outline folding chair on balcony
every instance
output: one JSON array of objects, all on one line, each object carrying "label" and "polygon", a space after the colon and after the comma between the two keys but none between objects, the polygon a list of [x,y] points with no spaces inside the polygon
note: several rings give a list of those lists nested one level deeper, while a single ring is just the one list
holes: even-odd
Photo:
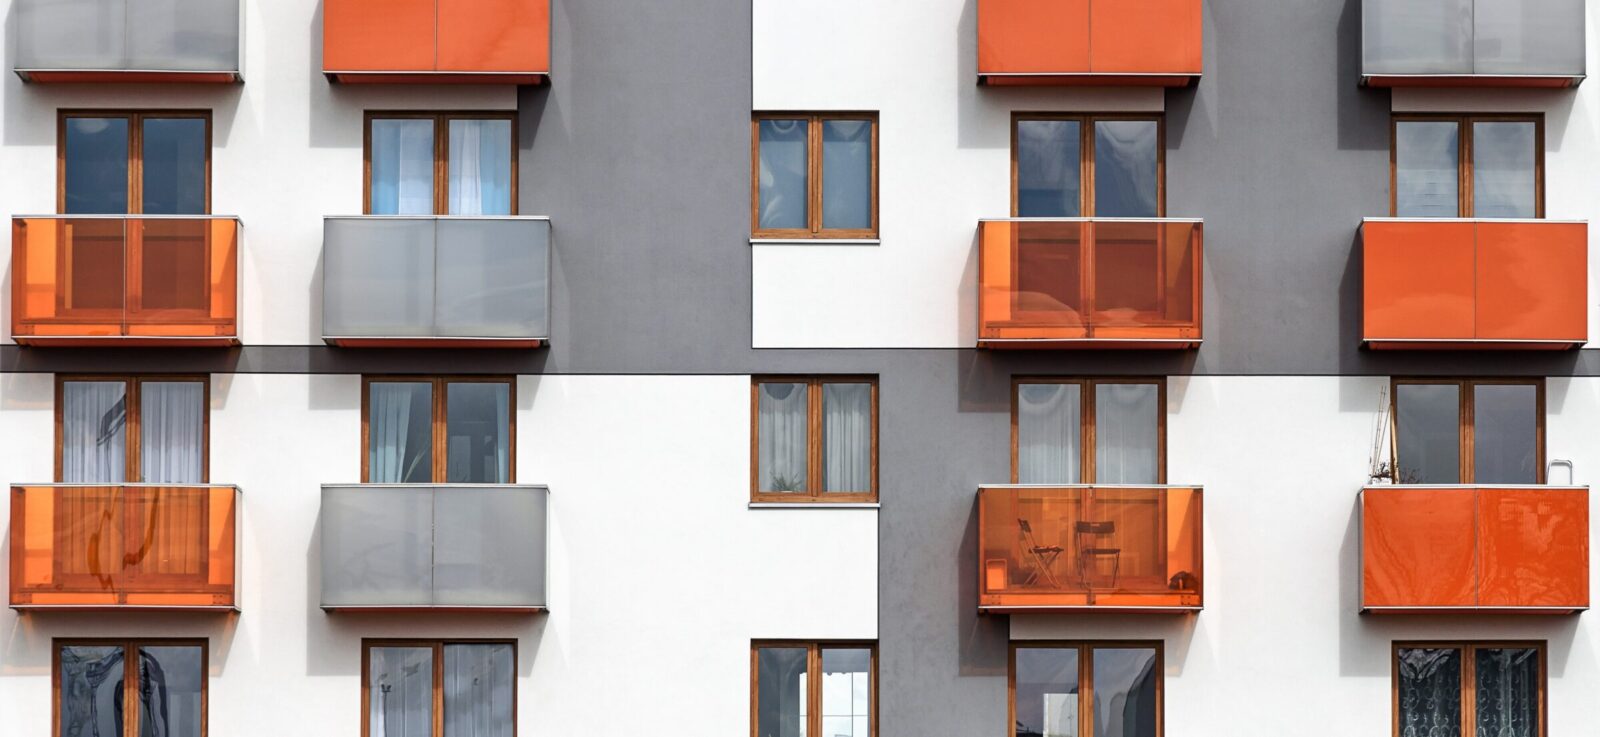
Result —
[{"label": "folding chair on balcony", "polygon": [[1115,590],[1120,569],[1120,555],[1122,551],[1119,547],[1107,547],[1104,541],[1108,539],[1115,542],[1116,526],[1115,521],[1079,521],[1075,525],[1076,546],[1078,550],[1078,566],[1080,581],[1085,588],[1093,589],[1090,583],[1091,565],[1107,558],[1111,559],[1112,569],[1109,587]]},{"label": "folding chair on balcony", "polygon": [[1039,544],[1027,520],[1018,518],[1021,541],[1021,546],[1029,555],[1034,565],[1032,570],[1021,585],[1028,586],[1042,579],[1053,588],[1061,588],[1052,570],[1056,560],[1065,550],[1059,546],[1047,546]]}]

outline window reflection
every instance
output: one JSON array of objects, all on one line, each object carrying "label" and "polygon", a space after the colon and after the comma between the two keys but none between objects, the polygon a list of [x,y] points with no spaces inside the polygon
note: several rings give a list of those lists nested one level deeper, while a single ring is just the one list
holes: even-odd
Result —
[{"label": "window reflection", "polygon": [[1081,215],[1081,123],[1076,120],[1020,120],[1016,123],[1017,217],[1077,217]]},{"label": "window reflection", "polygon": [[1399,384],[1395,389],[1397,462],[1397,482],[1407,484],[1460,484],[1460,387],[1453,384],[1407,384]]},{"label": "window reflection", "polygon": [[451,483],[508,483],[510,479],[510,385],[502,382],[453,382],[447,385],[446,422],[448,463],[446,480]]},{"label": "window reflection", "polygon": [[206,136],[207,121],[202,118],[145,118],[142,127],[142,184],[143,212],[151,214],[198,214],[206,212],[206,160],[208,151]]},{"label": "window reflection", "polygon": [[433,650],[429,647],[372,647],[369,652],[368,724],[370,737],[429,737],[432,733],[433,681]]},{"label": "window reflection", "polygon": [[764,119],[759,122],[759,211],[758,228],[763,229],[805,229],[809,228],[807,202],[808,182],[807,143],[808,121],[803,119]]},{"label": "window reflection", "polygon": [[1156,692],[1156,651],[1152,648],[1095,648],[1093,654],[1095,737],[1154,737],[1158,734]]},{"label": "window reflection", "polygon": [[1481,384],[1474,387],[1473,441],[1474,482],[1484,484],[1538,484],[1538,388],[1532,385]]},{"label": "window reflection", "polygon": [[1474,216],[1481,218],[1536,218],[1536,124],[1530,121],[1477,121],[1472,126],[1473,189],[1472,194]]},{"label": "window reflection", "polygon": [[822,125],[822,146],[823,228],[864,230],[872,227],[872,122],[868,120],[823,120]]},{"label": "window reflection", "polygon": [[129,119],[124,117],[68,117],[65,122],[64,163],[65,214],[126,214],[129,210]]},{"label": "window reflection", "polygon": [[1079,652],[1076,648],[1018,648],[1015,653],[1014,683],[1015,729],[1017,737],[1078,737],[1080,733]]},{"label": "window reflection", "polygon": [[808,649],[803,647],[765,647],[758,650],[757,737],[804,737],[807,718],[807,699]]},{"label": "window reflection", "polygon": [[1096,217],[1154,217],[1158,216],[1159,180],[1158,158],[1159,154],[1158,125],[1155,120],[1118,120],[1114,121],[1095,121],[1094,168],[1095,191],[1094,213]]},{"label": "window reflection", "polygon": [[1459,216],[1459,124],[1453,121],[1398,121],[1395,125],[1395,212],[1398,217],[1455,217]]}]

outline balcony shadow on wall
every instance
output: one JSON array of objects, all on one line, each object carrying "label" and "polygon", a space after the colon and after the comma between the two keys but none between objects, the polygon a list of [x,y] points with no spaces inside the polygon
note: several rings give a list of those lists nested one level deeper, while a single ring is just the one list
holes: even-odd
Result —
[{"label": "balcony shadow on wall", "polygon": [[959,677],[1006,677],[1009,667],[1008,647],[1010,623],[1008,615],[985,615],[978,612],[978,582],[977,561],[979,556],[978,503],[975,492],[957,552],[958,565],[954,569],[958,577],[957,585],[958,599],[954,604],[958,610]]},{"label": "balcony shadow on wall", "polygon": [[1337,62],[1333,69],[1337,116],[1337,146],[1339,150],[1387,151],[1390,147],[1388,117],[1390,103],[1389,92],[1364,87],[1360,84],[1362,61],[1362,0],[1345,0],[1336,27]]}]

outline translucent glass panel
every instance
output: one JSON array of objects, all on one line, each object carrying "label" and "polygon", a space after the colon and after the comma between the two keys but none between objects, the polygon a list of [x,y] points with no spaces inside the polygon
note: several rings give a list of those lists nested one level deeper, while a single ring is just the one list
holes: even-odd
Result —
[{"label": "translucent glass panel", "polygon": [[322,47],[323,70],[340,81],[415,84],[420,75],[441,83],[533,84],[549,71],[550,0],[527,0],[487,2],[480,0],[325,0],[322,10],[324,31]]},{"label": "translucent glass panel", "polygon": [[199,644],[124,645],[123,644],[59,644],[58,649],[58,737],[122,737],[126,715],[138,714],[128,734],[138,733],[139,737],[202,737],[205,718],[205,653]]},{"label": "translucent glass panel", "polygon": [[1458,648],[1400,648],[1398,652],[1398,719],[1401,734],[1428,734],[1461,735],[1462,654]]},{"label": "translucent glass panel", "polygon": [[808,490],[809,386],[804,383],[763,382],[757,387],[758,491],[762,493],[804,493]]},{"label": "translucent glass panel", "polygon": [[375,737],[427,737],[433,733],[434,651],[433,647],[375,646],[368,649],[368,730]]},{"label": "translucent glass panel", "polygon": [[1395,122],[1395,187],[1396,215],[1400,217],[1455,217],[1459,216],[1459,178],[1460,124],[1454,121],[1422,121],[1404,120]]},{"label": "translucent glass panel", "polygon": [[1537,124],[1532,121],[1473,121],[1472,129],[1473,216],[1480,218],[1537,218],[1536,168],[1538,155]]},{"label": "translucent glass panel", "polygon": [[1396,481],[1405,484],[1452,484],[1461,482],[1461,405],[1460,386],[1453,384],[1408,384],[1395,386],[1397,465]]},{"label": "translucent glass panel", "polygon": [[1585,10],[1583,0],[1477,0],[1473,4],[1473,72],[1482,75],[1537,75],[1577,76],[1585,74]]},{"label": "translucent glass panel", "polygon": [[1539,481],[1538,425],[1539,417],[1538,387],[1526,384],[1514,385],[1480,384],[1472,388],[1474,397],[1473,414],[1474,482],[1481,484],[1533,484]]},{"label": "translucent glass panel", "polygon": [[809,225],[808,190],[808,121],[804,119],[762,119],[758,124],[759,146],[759,205],[758,228],[763,229],[807,229]]},{"label": "translucent glass panel", "polygon": [[72,70],[146,72],[239,72],[240,3],[235,0],[20,0],[15,3],[19,44],[15,68],[23,70]]},{"label": "translucent glass panel", "polygon": [[448,643],[443,646],[443,697],[444,737],[512,737],[515,730],[515,655],[513,645],[506,643]]},{"label": "translucent glass panel", "polygon": [[872,122],[867,120],[823,120],[822,125],[822,169],[823,229],[868,229],[872,227]]},{"label": "translucent glass panel", "polygon": [[808,723],[808,666],[809,652],[806,647],[762,647],[757,652],[757,681],[758,685],[756,727],[757,737],[805,737]]},{"label": "translucent glass panel", "polygon": [[1159,123],[1153,120],[1097,120],[1094,125],[1094,175],[1095,189],[1094,214],[1098,217],[1135,217],[1152,218],[1158,216],[1159,186]]},{"label": "translucent glass panel", "polygon": [[370,213],[382,215],[432,215],[435,211],[435,161],[434,120],[430,118],[414,119],[387,118],[372,120],[370,132]]},{"label": "translucent glass panel", "polygon": [[129,176],[130,120],[125,117],[88,117],[70,116],[64,121],[63,166],[65,214],[122,214],[129,212]]},{"label": "translucent glass panel", "polygon": [[500,338],[543,338],[549,335],[548,304],[550,225],[545,220],[494,219],[477,220],[468,218],[437,220],[436,273],[434,320],[436,335]]},{"label": "translucent glass panel", "polygon": [[1584,9],[1582,0],[1434,0],[1426,3],[1413,0],[1363,0],[1363,74],[1368,75],[1415,76],[1422,75],[1579,76],[1584,73]]},{"label": "translucent glass panel", "polygon": [[420,485],[398,488],[324,487],[322,509],[322,606],[329,607],[427,606],[432,604],[433,528],[433,487]]},{"label": "translucent glass panel", "polygon": [[1082,148],[1081,122],[1077,120],[1020,120],[1016,122],[1017,192],[1017,217],[1076,217],[1082,214]]},{"label": "translucent glass panel", "polygon": [[1363,73],[1367,75],[1382,74],[1468,74],[1472,72],[1473,0],[1431,0],[1427,2],[1412,0],[1362,0],[1363,32]]},{"label": "translucent glass panel", "polygon": [[1016,648],[1013,673],[1016,729],[1018,735],[1049,735],[1053,737],[1080,737],[1083,718],[1081,714],[1079,649],[1073,648]]}]

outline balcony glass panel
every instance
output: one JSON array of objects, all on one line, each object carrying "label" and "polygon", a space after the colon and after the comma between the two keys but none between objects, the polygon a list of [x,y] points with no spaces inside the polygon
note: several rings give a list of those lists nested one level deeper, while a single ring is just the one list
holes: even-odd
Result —
[{"label": "balcony glass panel", "polygon": [[[1445,75],[1484,77],[1483,84],[1563,86],[1585,75],[1585,8],[1582,0],[1363,0],[1363,76],[1398,78]],[[1387,82],[1413,84],[1417,81],[1400,79]]]},{"label": "balcony glass panel", "polygon": [[1412,0],[1363,0],[1363,72],[1369,74],[1470,74],[1472,69],[1473,0],[1431,0],[1427,2]]},{"label": "balcony glass panel", "polygon": [[432,218],[406,219],[374,218],[328,218],[325,223],[323,315],[324,336],[427,336],[431,331],[434,273],[434,231]]},{"label": "balcony glass panel", "polygon": [[1473,51],[1474,73],[1482,75],[1539,75],[1580,76],[1585,74],[1585,15],[1584,0],[1476,0],[1473,10]]},{"label": "balcony glass panel", "polygon": [[989,84],[1060,85],[1103,83],[1108,80],[1127,85],[1183,86],[1202,71],[1202,27],[1200,0],[986,0],[977,4],[977,63],[980,80]]},{"label": "balcony glass panel", "polygon": [[548,336],[548,301],[549,229],[547,221],[506,219],[438,219],[437,223],[435,322],[437,335],[506,338]]},{"label": "balcony glass panel", "polygon": [[240,0],[16,0],[18,50],[15,67],[19,70],[131,73],[224,73],[229,81],[239,73]]}]

